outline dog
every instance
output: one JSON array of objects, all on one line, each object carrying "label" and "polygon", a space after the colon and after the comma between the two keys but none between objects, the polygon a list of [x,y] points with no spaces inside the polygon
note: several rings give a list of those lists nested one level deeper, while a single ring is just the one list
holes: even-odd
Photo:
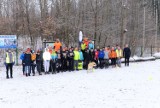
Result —
[{"label": "dog", "polygon": [[96,66],[97,66],[95,62],[92,62],[88,64],[88,68],[87,73],[91,72],[89,71],[93,72],[93,68]]}]

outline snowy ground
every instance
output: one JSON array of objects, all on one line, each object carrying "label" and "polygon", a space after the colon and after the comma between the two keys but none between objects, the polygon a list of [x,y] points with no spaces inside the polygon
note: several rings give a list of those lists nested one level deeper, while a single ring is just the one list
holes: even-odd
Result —
[{"label": "snowy ground", "polygon": [[139,63],[131,63],[130,67],[126,67],[111,69],[113,68],[99,70],[101,69],[96,70],[92,73],[87,74],[86,71],[71,72],[61,73],[54,75],[46,75],[38,76],[38,75],[26,78],[27,77],[22,76],[21,67],[14,67],[14,79],[8,79],[10,80],[5,79],[5,68],[0,67],[0,108],[160,108],[160,60],[155,61]]}]

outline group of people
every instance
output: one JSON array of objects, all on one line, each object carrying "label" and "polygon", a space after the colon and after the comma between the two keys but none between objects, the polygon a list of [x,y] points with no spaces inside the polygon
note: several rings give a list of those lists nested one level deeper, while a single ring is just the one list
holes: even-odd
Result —
[{"label": "group of people", "polygon": [[[124,57],[125,59],[125,66],[129,66],[129,59],[131,55],[131,51],[127,44],[123,50],[117,44],[114,48],[109,46],[102,48],[94,48],[94,45],[92,41],[87,40],[83,39],[82,43],[77,47],[69,47],[71,48],[66,47],[62,47],[62,45],[58,38],[54,44],[54,47],[46,47],[43,53],[43,50],[39,50],[35,51],[29,48],[20,55],[20,59],[22,60],[23,71],[23,75],[27,77],[31,75],[31,74],[34,76],[36,72],[36,69],[40,76],[44,70],[44,74],[51,74],[49,73],[55,74],[60,72],[64,72],[69,71],[69,72],[74,71],[78,71],[84,69],[88,70],[88,65],[90,62],[94,62],[97,64],[95,68],[101,68],[99,69],[107,68],[111,65],[113,68],[117,66],[121,68],[121,58]],[[9,62],[15,60],[11,60],[10,52],[6,52],[6,59],[7,78],[9,78],[8,73],[8,68],[11,66],[7,64],[7,63],[11,63]],[[13,77],[12,75],[11,73],[11,77]]]}]

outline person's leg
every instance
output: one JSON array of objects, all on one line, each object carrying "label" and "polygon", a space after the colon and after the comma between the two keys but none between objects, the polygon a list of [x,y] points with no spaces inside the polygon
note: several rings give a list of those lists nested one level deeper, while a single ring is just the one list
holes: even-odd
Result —
[{"label": "person's leg", "polygon": [[111,58],[111,64],[113,68],[113,63],[114,65],[113,61],[113,58]]},{"label": "person's leg", "polygon": [[62,61],[62,72],[64,72],[65,68],[64,59]]},{"label": "person's leg", "polygon": [[9,67],[10,69],[10,78],[13,78],[13,64],[11,62]]},{"label": "person's leg", "polygon": [[39,75],[43,75],[41,73],[41,67],[42,69],[41,64],[41,62],[39,62],[38,65],[38,69]]},{"label": "person's leg", "polygon": [[76,60],[74,60],[74,71],[76,68]]},{"label": "person's leg", "polygon": [[54,62],[53,65],[53,71],[56,75],[56,62]]},{"label": "person's leg", "polygon": [[74,59],[71,59],[71,71],[74,71]]},{"label": "person's leg", "polygon": [[29,74],[30,68],[29,67],[31,66],[25,66],[25,68],[26,78]]},{"label": "person's leg", "polygon": [[44,71],[46,75],[47,69],[47,61],[45,59],[44,64]]},{"label": "person's leg", "polygon": [[118,66],[121,67],[121,58],[118,58]]},{"label": "person's leg", "polygon": [[78,70],[78,60],[76,60],[76,70]]},{"label": "person's leg", "polygon": [[106,70],[107,66],[107,59],[104,59],[104,67]]},{"label": "person's leg", "polygon": [[118,58],[114,58],[114,65],[116,68],[117,61],[116,63],[117,59]]},{"label": "person's leg", "polygon": [[127,66],[127,58],[125,56],[125,66]]},{"label": "person's leg", "polygon": [[119,68],[119,58],[117,58],[116,63]]},{"label": "person's leg", "polygon": [[7,63],[6,66],[6,76],[7,80],[9,77],[8,73],[9,67]]},{"label": "person's leg", "polygon": [[40,75],[40,66],[38,65],[41,65],[37,62],[36,61],[37,70]]},{"label": "person's leg", "polygon": [[101,69],[101,59],[99,57],[99,66]]},{"label": "person's leg", "polygon": [[32,67],[32,73],[34,77],[35,74],[35,66],[33,62],[31,69]]},{"label": "person's leg", "polygon": [[109,59],[107,59],[106,62],[106,66],[108,69],[109,65]]},{"label": "person's leg", "polygon": [[23,60],[22,62],[22,67],[23,75],[25,75],[25,66]]},{"label": "person's leg", "polygon": [[28,76],[27,71],[27,66],[25,66],[25,75]]},{"label": "person's leg", "polygon": [[129,66],[129,58],[127,58],[127,66]]},{"label": "person's leg", "polygon": [[49,73],[50,61],[47,61],[47,72]]},{"label": "person's leg", "polygon": [[72,67],[71,63],[71,59],[68,60],[69,64],[69,67],[68,68],[70,72],[72,69],[71,65]]}]

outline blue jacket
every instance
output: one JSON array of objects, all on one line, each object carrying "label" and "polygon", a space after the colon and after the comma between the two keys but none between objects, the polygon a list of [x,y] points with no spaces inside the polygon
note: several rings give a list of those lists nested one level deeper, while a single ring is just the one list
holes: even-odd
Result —
[{"label": "blue jacket", "polygon": [[93,43],[89,43],[88,48],[90,49],[88,50],[93,49],[94,49],[94,44]]},{"label": "blue jacket", "polygon": [[100,58],[104,58],[105,54],[104,51],[99,51],[99,53],[98,57]]},{"label": "blue jacket", "polygon": [[24,60],[24,55],[26,54],[22,53],[20,56],[20,59],[23,60]]},{"label": "blue jacket", "polygon": [[80,60],[83,61],[84,59],[82,51],[79,51],[80,55]]}]

